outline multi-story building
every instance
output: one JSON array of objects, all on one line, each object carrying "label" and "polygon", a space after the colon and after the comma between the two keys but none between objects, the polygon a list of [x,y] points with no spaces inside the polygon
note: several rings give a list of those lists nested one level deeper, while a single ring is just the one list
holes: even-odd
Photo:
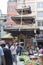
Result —
[{"label": "multi-story building", "polygon": [[[7,25],[7,27],[6,28],[10,28],[11,29],[12,28],[12,23],[15,27],[16,24],[13,19],[13,21],[11,17],[14,17],[15,15],[18,15],[18,12],[16,11],[17,9],[16,8],[18,8],[19,9],[20,8],[21,9],[21,7],[23,7],[24,6],[24,3],[26,7],[29,7],[30,6],[33,14],[32,15],[35,15],[35,20],[36,22],[35,22],[35,25],[36,27],[40,28],[40,35],[39,36],[43,34],[43,0],[10,0],[8,1],[8,6],[7,6],[7,15],[8,15],[8,18],[7,18],[7,24],[9,24],[9,25]],[[23,14],[23,13],[22,13]],[[11,24],[11,25],[10,25]],[[36,32],[36,31],[35,31]],[[39,40],[39,39],[38,39]],[[38,42],[39,42],[39,41]]]},{"label": "multi-story building", "polygon": [[5,35],[6,33],[3,28],[6,21],[6,15],[4,13],[3,15],[0,9],[0,40],[1,38],[1,37]]},{"label": "multi-story building", "polygon": [[37,40],[38,41],[38,45],[42,44],[42,48],[43,46],[43,0],[37,0],[37,5],[35,6],[37,6],[36,10],[37,8],[36,12],[37,12],[36,18],[37,24],[40,29],[40,34]]},{"label": "multi-story building", "polygon": [[26,0],[29,5],[30,5],[32,10],[34,13],[36,17],[36,24],[39,28],[40,29],[40,33],[37,38],[38,45],[40,45],[41,42],[43,47],[43,0]]},{"label": "multi-story building", "polygon": [[[31,7],[31,3],[28,2],[30,1],[24,0],[10,0],[8,1],[7,12],[7,17],[8,15],[7,20],[4,30],[5,30],[9,32],[11,32],[14,37],[15,39],[15,37],[19,39],[18,40],[19,42],[30,43],[31,45],[32,41],[32,37],[35,36],[36,31],[38,28],[35,21],[36,16],[35,15],[36,11],[35,13],[34,8]],[[32,5],[33,7],[33,2]],[[35,4],[36,6],[36,3]],[[35,10],[36,10],[36,9],[35,8]],[[33,13],[33,11],[34,11],[34,12]],[[27,45],[28,47],[28,44]]]},{"label": "multi-story building", "polygon": [[[41,43],[43,47],[43,0],[24,0],[26,4],[27,7],[29,5],[30,6],[32,11],[35,15],[36,16],[35,19],[36,20],[35,24],[39,27],[40,31],[40,33],[37,38],[37,42],[40,43],[37,45],[41,45],[39,44]],[[22,1],[23,3],[23,0],[16,0],[20,2]],[[20,5],[21,5],[21,4],[20,3]]]}]

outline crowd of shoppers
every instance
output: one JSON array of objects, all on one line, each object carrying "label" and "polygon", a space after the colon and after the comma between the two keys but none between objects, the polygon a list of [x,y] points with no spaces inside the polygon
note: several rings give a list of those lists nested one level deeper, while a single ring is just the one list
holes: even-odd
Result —
[{"label": "crowd of shoppers", "polygon": [[5,41],[1,41],[0,44],[0,65],[13,65],[13,62],[15,62],[15,65],[17,65],[17,55],[21,55],[21,49],[22,49],[20,45],[19,46],[18,42],[14,40],[10,46],[9,42],[5,43]]},{"label": "crowd of shoppers", "polygon": [[[6,44],[5,41],[1,42],[0,43],[0,65],[13,65],[13,62],[15,62],[15,65],[17,65],[17,55],[21,55],[21,52],[24,50],[26,50],[28,49],[24,48],[24,43],[20,44],[18,44],[18,42],[14,40],[11,45],[7,42]],[[33,55],[39,52],[39,50],[38,46],[31,46],[28,50],[29,51],[29,55]]]}]

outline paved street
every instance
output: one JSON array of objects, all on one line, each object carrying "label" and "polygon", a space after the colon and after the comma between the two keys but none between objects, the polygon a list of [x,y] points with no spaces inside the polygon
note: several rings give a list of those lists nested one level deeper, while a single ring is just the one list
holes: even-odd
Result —
[{"label": "paved street", "polygon": [[[24,65],[24,62],[22,62],[18,61],[17,64],[18,65]],[[15,65],[15,63],[12,64]]]},{"label": "paved street", "polygon": [[[23,61],[19,61],[19,56],[17,56],[17,65],[24,65],[24,62]],[[12,64],[15,65],[15,63]]]}]

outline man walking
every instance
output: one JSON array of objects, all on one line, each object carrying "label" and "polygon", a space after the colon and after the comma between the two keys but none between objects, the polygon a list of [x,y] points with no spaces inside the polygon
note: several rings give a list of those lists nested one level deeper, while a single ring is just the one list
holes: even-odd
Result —
[{"label": "man walking", "polygon": [[10,48],[12,55],[13,59],[13,63],[14,61],[16,65],[17,65],[17,55],[16,51],[17,47],[16,42],[14,41],[12,46]]}]

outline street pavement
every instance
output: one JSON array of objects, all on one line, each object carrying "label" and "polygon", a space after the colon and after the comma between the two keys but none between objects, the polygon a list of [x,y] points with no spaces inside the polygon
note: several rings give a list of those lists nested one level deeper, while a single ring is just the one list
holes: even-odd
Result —
[{"label": "street pavement", "polygon": [[[19,60],[19,56],[17,56],[17,65],[25,65],[24,62]],[[15,65],[14,61],[13,64],[14,65]]]},{"label": "street pavement", "polygon": [[[24,62],[20,61],[19,62],[18,60],[17,65],[25,65]],[[15,65],[14,61],[13,64],[14,65]]]}]

